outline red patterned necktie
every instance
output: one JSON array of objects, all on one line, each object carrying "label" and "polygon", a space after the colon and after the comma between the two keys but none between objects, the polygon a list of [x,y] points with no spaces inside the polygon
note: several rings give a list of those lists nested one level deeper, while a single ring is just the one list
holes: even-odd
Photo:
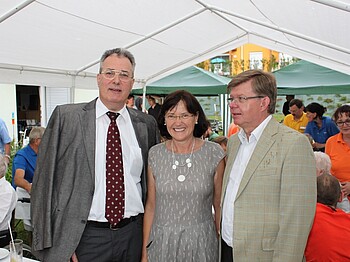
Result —
[{"label": "red patterned necktie", "polygon": [[106,197],[105,216],[109,223],[113,226],[117,225],[122,219],[124,214],[124,210],[125,204],[124,205],[125,197],[124,181],[122,151],[121,141],[118,127],[116,123],[116,119],[120,115],[113,112],[108,111],[107,114],[111,121],[109,125],[107,134],[106,153]]}]

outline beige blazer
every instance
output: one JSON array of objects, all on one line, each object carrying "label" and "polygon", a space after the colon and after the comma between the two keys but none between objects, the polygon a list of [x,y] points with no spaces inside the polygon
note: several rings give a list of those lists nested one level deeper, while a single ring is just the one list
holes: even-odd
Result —
[{"label": "beige blazer", "polygon": [[[233,254],[235,262],[246,261],[279,261],[283,262],[294,261],[302,261],[305,247],[314,216],[316,203],[316,171],[314,155],[310,143],[305,136],[279,123],[273,117],[267,125],[249,161],[242,179],[234,204],[234,225]],[[224,175],[221,206],[223,203],[231,170],[241,142],[236,134],[229,140],[227,152],[228,159]]]}]

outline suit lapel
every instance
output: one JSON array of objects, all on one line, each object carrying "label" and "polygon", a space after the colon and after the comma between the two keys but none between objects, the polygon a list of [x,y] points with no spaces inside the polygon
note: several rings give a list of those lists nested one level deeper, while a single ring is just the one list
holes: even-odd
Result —
[{"label": "suit lapel", "polygon": [[87,104],[83,109],[80,114],[80,119],[81,123],[83,140],[89,167],[90,168],[90,172],[92,176],[93,181],[94,181],[95,165],[95,145],[96,141],[95,137],[96,131],[96,99]]},{"label": "suit lapel", "polygon": [[[142,151],[147,150],[148,150],[148,141],[147,126],[145,122],[132,110],[130,110],[128,109],[129,114],[134,128],[137,140]],[[143,158],[146,152],[142,152]],[[143,159],[144,161],[146,160],[144,159]]]},{"label": "suit lapel", "polygon": [[274,135],[277,133],[279,124],[273,119],[271,119],[264,130],[249,161],[245,171],[242,178],[236,197],[236,199],[238,198],[247,185],[252,176],[264,157],[270,150],[270,149],[275,142]]}]

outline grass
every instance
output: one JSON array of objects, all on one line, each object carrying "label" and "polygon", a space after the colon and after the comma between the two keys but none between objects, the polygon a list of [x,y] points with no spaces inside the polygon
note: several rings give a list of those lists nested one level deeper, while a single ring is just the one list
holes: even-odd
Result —
[{"label": "grass", "polygon": [[16,236],[16,239],[20,239],[23,240],[24,245],[23,256],[28,258],[37,259],[31,253],[26,250],[25,245],[28,245],[31,250],[31,243],[32,245],[31,236],[31,232],[27,231],[24,229],[24,225],[22,220],[15,219],[12,231],[15,232]]},{"label": "grass", "polygon": [[282,114],[274,114],[273,117],[279,122],[283,121],[284,117],[284,115]]},{"label": "grass", "polygon": [[24,225],[22,220],[15,219],[13,231],[17,233],[17,234],[16,238],[19,239],[23,240],[23,243],[28,245],[31,246],[31,241],[30,234],[32,234],[24,229]]}]

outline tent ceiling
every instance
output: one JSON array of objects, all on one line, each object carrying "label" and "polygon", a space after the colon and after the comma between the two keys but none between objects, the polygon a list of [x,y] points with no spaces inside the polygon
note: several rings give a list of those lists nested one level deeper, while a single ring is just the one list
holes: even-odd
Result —
[{"label": "tent ceiling", "polygon": [[98,70],[98,60],[104,50],[116,47],[127,47],[135,56],[137,65],[136,72],[137,86],[146,82],[155,81],[165,76],[240,46],[246,43],[252,43],[295,56],[333,69],[350,75],[350,37],[346,25],[350,24],[349,0],[338,1],[282,0],[252,0],[248,1],[236,0],[159,0],[137,1],[101,0],[67,1],[42,0],[38,1],[2,0],[0,10],[0,83],[36,84],[57,87],[96,88],[95,74]]}]

